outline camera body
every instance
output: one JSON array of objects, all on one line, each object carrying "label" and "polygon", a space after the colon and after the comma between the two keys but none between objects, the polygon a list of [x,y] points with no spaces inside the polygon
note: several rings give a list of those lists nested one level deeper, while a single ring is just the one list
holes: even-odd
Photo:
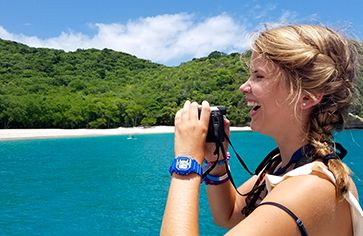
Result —
[{"label": "camera body", "polygon": [[[224,142],[225,138],[224,129],[224,117],[223,117],[226,113],[226,107],[222,106],[213,106],[209,108],[211,109],[211,110],[207,136],[206,138],[206,142],[215,143],[220,142],[220,143]],[[201,111],[201,107],[198,108],[199,116],[200,116]]]}]

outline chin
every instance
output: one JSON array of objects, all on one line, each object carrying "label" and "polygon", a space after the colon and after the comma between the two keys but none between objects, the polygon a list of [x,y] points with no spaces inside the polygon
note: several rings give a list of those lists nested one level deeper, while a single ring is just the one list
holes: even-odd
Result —
[{"label": "chin", "polygon": [[263,128],[260,126],[264,124],[260,122],[255,119],[255,117],[250,117],[251,121],[250,119],[250,123],[249,125],[252,130],[257,132],[261,132],[261,128]]},{"label": "chin", "polygon": [[251,131],[252,130],[258,132],[260,132],[260,130],[258,126],[256,126],[255,122],[251,121],[250,124]]}]

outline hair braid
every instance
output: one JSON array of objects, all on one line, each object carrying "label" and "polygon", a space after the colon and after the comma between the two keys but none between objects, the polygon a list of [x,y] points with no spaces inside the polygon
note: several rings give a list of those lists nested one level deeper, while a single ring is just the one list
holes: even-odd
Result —
[{"label": "hair braid", "polygon": [[[308,125],[308,139],[315,148],[316,152],[315,158],[318,159],[336,151],[333,145],[333,132],[337,130],[341,130],[344,126],[349,107],[352,101],[354,87],[352,82],[357,73],[356,68],[351,65],[357,65],[355,49],[348,44],[348,42],[329,29],[332,35],[331,40],[324,44],[326,48],[320,48],[320,53],[317,55],[315,63],[324,63],[325,67],[325,71],[320,76],[327,78],[320,83],[321,89],[325,94],[322,100],[312,111],[310,115],[310,121]],[[336,192],[339,199],[342,199],[344,194],[349,190],[349,176],[351,172],[349,168],[341,161],[332,159],[327,162],[328,169],[332,172],[336,180]]]}]

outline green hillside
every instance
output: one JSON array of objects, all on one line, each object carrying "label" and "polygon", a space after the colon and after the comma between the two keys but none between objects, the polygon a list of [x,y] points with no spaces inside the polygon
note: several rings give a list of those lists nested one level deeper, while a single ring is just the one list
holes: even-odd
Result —
[{"label": "green hillside", "polygon": [[[242,94],[238,90],[239,86],[247,79],[247,68],[241,62],[239,54],[235,53],[228,55],[218,52],[213,52],[207,57],[193,60],[176,67],[168,67],[145,60],[139,59],[131,55],[107,49],[101,50],[91,49],[72,52],[65,52],[61,50],[34,48],[10,41],[0,40],[0,128],[110,128],[122,126],[128,127],[133,126],[172,125],[175,113],[187,99],[198,101],[206,100],[215,105],[224,105],[228,107],[228,116],[231,121],[232,125],[243,125],[248,123],[248,109],[245,105]],[[359,114],[362,106],[358,104],[354,109],[354,113]],[[248,61],[249,53],[242,55],[242,59]]]}]

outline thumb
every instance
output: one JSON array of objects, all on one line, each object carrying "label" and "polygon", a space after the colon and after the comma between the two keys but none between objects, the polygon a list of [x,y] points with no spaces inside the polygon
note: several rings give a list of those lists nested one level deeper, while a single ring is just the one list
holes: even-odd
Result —
[{"label": "thumb", "polygon": [[224,118],[224,131],[229,138],[230,135],[230,122],[225,116]]}]

